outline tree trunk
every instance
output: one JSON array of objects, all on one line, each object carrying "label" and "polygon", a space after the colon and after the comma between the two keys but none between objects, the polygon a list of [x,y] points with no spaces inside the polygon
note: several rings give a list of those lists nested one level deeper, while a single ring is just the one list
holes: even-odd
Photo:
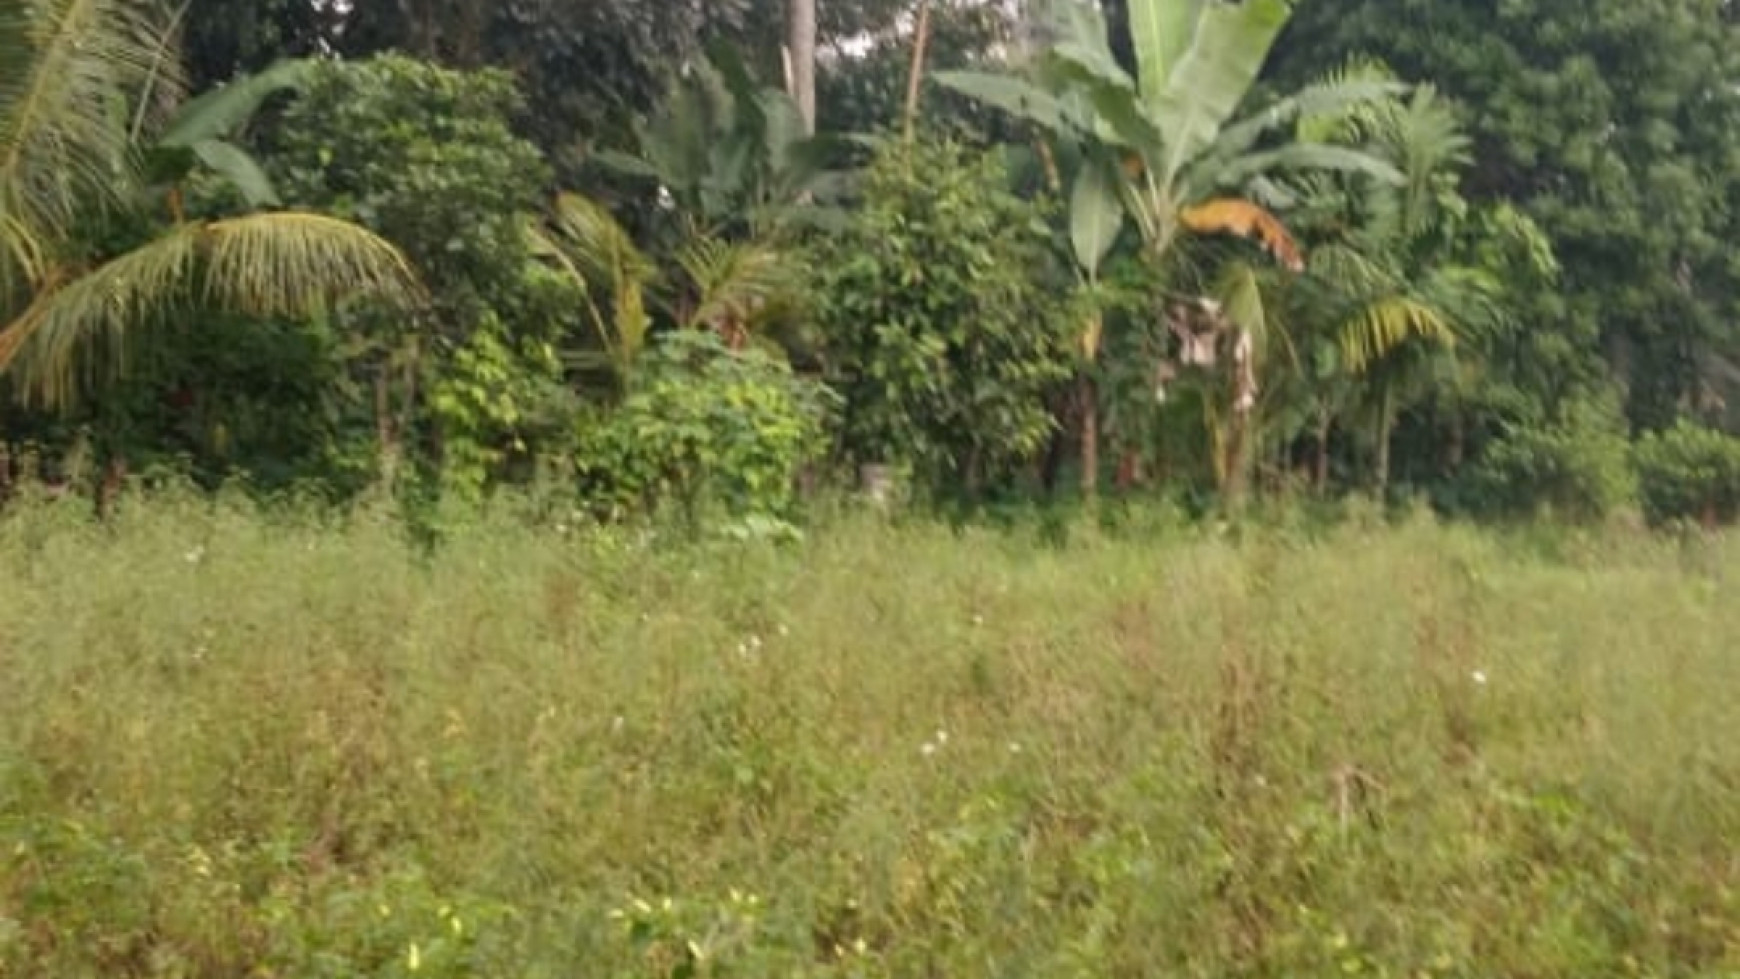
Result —
[{"label": "tree trunk", "polygon": [[1316,453],[1313,477],[1315,491],[1320,496],[1326,493],[1328,484],[1330,457],[1330,438],[1332,426],[1332,416],[1325,411],[1319,417],[1316,432]]},{"label": "tree trunk", "polygon": [[816,68],[817,60],[817,0],[788,0],[787,33],[787,55],[789,59],[789,87],[791,96],[797,104],[806,134],[813,135],[817,128]]},{"label": "tree trunk", "polygon": [[930,31],[931,0],[920,0],[917,17],[913,54],[910,68],[904,117],[904,134],[909,144],[915,136],[921,89]]},{"label": "tree trunk", "polygon": [[1222,488],[1225,504],[1229,511],[1236,512],[1241,509],[1248,488],[1247,455],[1250,424],[1249,412],[1235,410],[1230,418],[1223,456],[1224,483]]},{"label": "tree trunk", "polygon": [[1395,423],[1395,413],[1391,396],[1385,392],[1380,408],[1379,427],[1377,435],[1375,470],[1375,490],[1379,500],[1386,499],[1391,477],[1392,442]]},{"label": "tree trunk", "polygon": [[1445,475],[1453,478],[1462,470],[1466,457],[1467,433],[1466,418],[1461,410],[1452,411],[1450,422],[1450,431],[1446,446]]},{"label": "tree trunk", "polygon": [[1092,378],[1084,369],[1079,381],[1078,392],[1080,419],[1080,439],[1081,489],[1084,500],[1091,503],[1097,498],[1099,470],[1099,425],[1096,387]]}]

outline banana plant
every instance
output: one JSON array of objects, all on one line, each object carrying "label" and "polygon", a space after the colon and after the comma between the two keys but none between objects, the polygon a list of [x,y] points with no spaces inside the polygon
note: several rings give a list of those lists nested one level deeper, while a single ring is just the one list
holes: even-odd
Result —
[{"label": "banana plant", "polygon": [[281,206],[281,201],[263,167],[233,140],[269,98],[282,92],[302,92],[318,66],[310,59],[285,59],[259,72],[202,93],[179,107],[146,153],[145,170],[154,183],[168,183],[172,210],[180,217],[179,183],[201,165],[224,178],[236,189],[248,206],[259,208]]},{"label": "banana plant", "polygon": [[708,57],[697,59],[673,85],[656,113],[636,124],[637,152],[604,149],[593,154],[594,162],[621,175],[658,184],[695,229],[712,231],[744,221],[752,236],[793,218],[824,223],[840,219],[839,211],[799,204],[826,197],[847,175],[827,168],[829,163],[845,154],[853,141],[833,135],[809,135],[800,107],[786,91],[757,84],[737,53],[727,45],[715,45]]},{"label": "banana plant", "polygon": [[[1348,170],[1399,183],[1401,176],[1391,164],[1350,147],[1270,138],[1306,113],[1319,113],[1382,97],[1400,89],[1395,83],[1355,79],[1310,86],[1256,113],[1237,117],[1292,10],[1287,0],[1128,0],[1137,73],[1130,76],[1112,54],[1105,16],[1092,0],[1055,0],[1040,14],[1052,43],[1019,74],[944,72],[935,76],[939,84],[1038,125],[1055,148],[1070,147],[1080,163],[1072,179],[1069,210],[1074,257],[1082,280],[1091,285],[1127,220],[1136,224],[1149,259],[1161,270],[1184,234],[1233,234],[1254,238],[1280,263],[1294,272],[1304,269],[1303,253],[1278,217],[1265,205],[1287,201],[1272,175],[1295,170]],[[1097,357],[1104,323],[1092,314],[1083,327],[1082,350],[1089,371]],[[1233,397],[1235,418],[1248,413],[1252,398]],[[1216,318],[1246,334],[1259,325]],[[1235,350],[1249,349],[1250,337],[1235,337]]]}]

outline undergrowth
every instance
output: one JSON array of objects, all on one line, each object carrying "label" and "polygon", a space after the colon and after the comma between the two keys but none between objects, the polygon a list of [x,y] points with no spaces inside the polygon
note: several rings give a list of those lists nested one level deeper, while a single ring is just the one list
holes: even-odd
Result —
[{"label": "undergrowth", "polygon": [[23,977],[745,976],[1707,977],[1740,975],[1740,605],[1731,600],[1734,546],[1614,532],[1536,542],[1415,520],[1232,533],[1162,521],[1110,530],[937,527],[842,516],[795,543],[728,539],[694,545],[504,517],[453,529],[436,550],[406,547],[400,527],[365,510],[342,521],[167,499],[128,506],[101,525],[68,506],[16,506],[0,516],[0,975]]}]

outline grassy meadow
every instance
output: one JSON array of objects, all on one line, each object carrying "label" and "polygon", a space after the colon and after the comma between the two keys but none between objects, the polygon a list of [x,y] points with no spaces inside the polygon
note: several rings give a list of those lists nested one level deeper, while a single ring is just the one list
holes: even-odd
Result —
[{"label": "grassy meadow", "polygon": [[168,500],[131,506],[101,526],[69,506],[24,506],[0,514],[0,976],[11,977],[1073,977],[1735,977],[1740,964],[1740,546],[1629,533],[1501,535],[1419,519],[1230,532],[1163,522],[1057,535],[837,516],[796,544],[674,544],[505,518],[477,522],[431,553],[406,547],[392,521],[365,513],[339,524]]}]

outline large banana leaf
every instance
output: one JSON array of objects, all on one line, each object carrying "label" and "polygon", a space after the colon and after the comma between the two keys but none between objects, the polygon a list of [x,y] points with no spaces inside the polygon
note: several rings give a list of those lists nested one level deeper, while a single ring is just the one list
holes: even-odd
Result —
[{"label": "large banana leaf", "polygon": [[1165,99],[1169,80],[1195,39],[1203,14],[1204,0],[1129,0],[1128,13],[1133,45],[1135,50],[1143,100],[1151,106],[1159,106]]},{"label": "large banana leaf", "polygon": [[1135,82],[1118,62],[1110,47],[1108,29],[1104,16],[1097,3],[1082,3],[1075,0],[1062,0],[1063,15],[1054,19],[1059,36],[1050,49],[1053,55],[1079,66],[1089,74],[1111,83],[1134,90]]},{"label": "large banana leaf", "polygon": [[1125,221],[1125,207],[1118,190],[1117,178],[1110,172],[1110,165],[1104,160],[1090,154],[1082,160],[1071,193],[1069,208],[1070,236],[1076,262],[1091,280],[1097,277],[1097,270],[1116,242]]},{"label": "large banana leaf", "polygon": [[1167,158],[1160,179],[1170,185],[1185,165],[1207,150],[1253,86],[1274,43],[1290,17],[1291,9],[1287,0],[1246,0],[1240,3],[1211,2],[1202,9],[1191,45],[1166,77],[1163,91],[1150,105],[1167,141]]},{"label": "large banana leaf", "polygon": [[147,176],[155,183],[176,183],[199,163],[228,180],[252,208],[276,206],[281,203],[265,170],[246,152],[229,140],[271,96],[282,91],[304,91],[318,64],[310,60],[282,60],[259,74],[246,77],[205,93],[184,104],[170,120],[161,136],[146,154]]},{"label": "large banana leaf", "polygon": [[1348,147],[1302,143],[1291,143],[1272,149],[1225,160],[1216,155],[1191,168],[1184,181],[1196,192],[1205,192],[1212,187],[1236,188],[1260,176],[1290,171],[1336,171],[1362,173],[1386,184],[1399,185],[1405,182],[1405,177],[1394,165],[1378,156]]},{"label": "large banana leaf", "polygon": [[257,112],[268,98],[281,91],[304,91],[319,63],[311,60],[297,59],[280,61],[260,72],[206,92],[183,104],[168,124],[158,141],[160,145],[190,147],[205,141],[230,137]]},{"label": "large banana leaf", "polygon": [[206,166],[229,181],[242,195],[249,206],[256,208],[278,206],[281,202],[269,177],[252,156],[233,144],[222,140],[213,139],[196,142],[189,149]]},{"label": "large banana leaf", "polygon": [[1026,80],[1007,75],[967,71],[937,72],[931,76],[936,83],[992,107],[1034,123],[1051,132],[1063,135],[1080,135],[1094,133],[1093,118],[1071,107],[1060,97]]},{"label": "large banana leaf", "polygon": [[1103,75],[1067,58],[1059,57],[1055,62],[1049,79],[1065,91],[1060,102],[1084,123],[1085,131],[1101,142],[1124,146],[1152,159],[1159,157],[1165,143],[1164,136],[1128,78]]}]

